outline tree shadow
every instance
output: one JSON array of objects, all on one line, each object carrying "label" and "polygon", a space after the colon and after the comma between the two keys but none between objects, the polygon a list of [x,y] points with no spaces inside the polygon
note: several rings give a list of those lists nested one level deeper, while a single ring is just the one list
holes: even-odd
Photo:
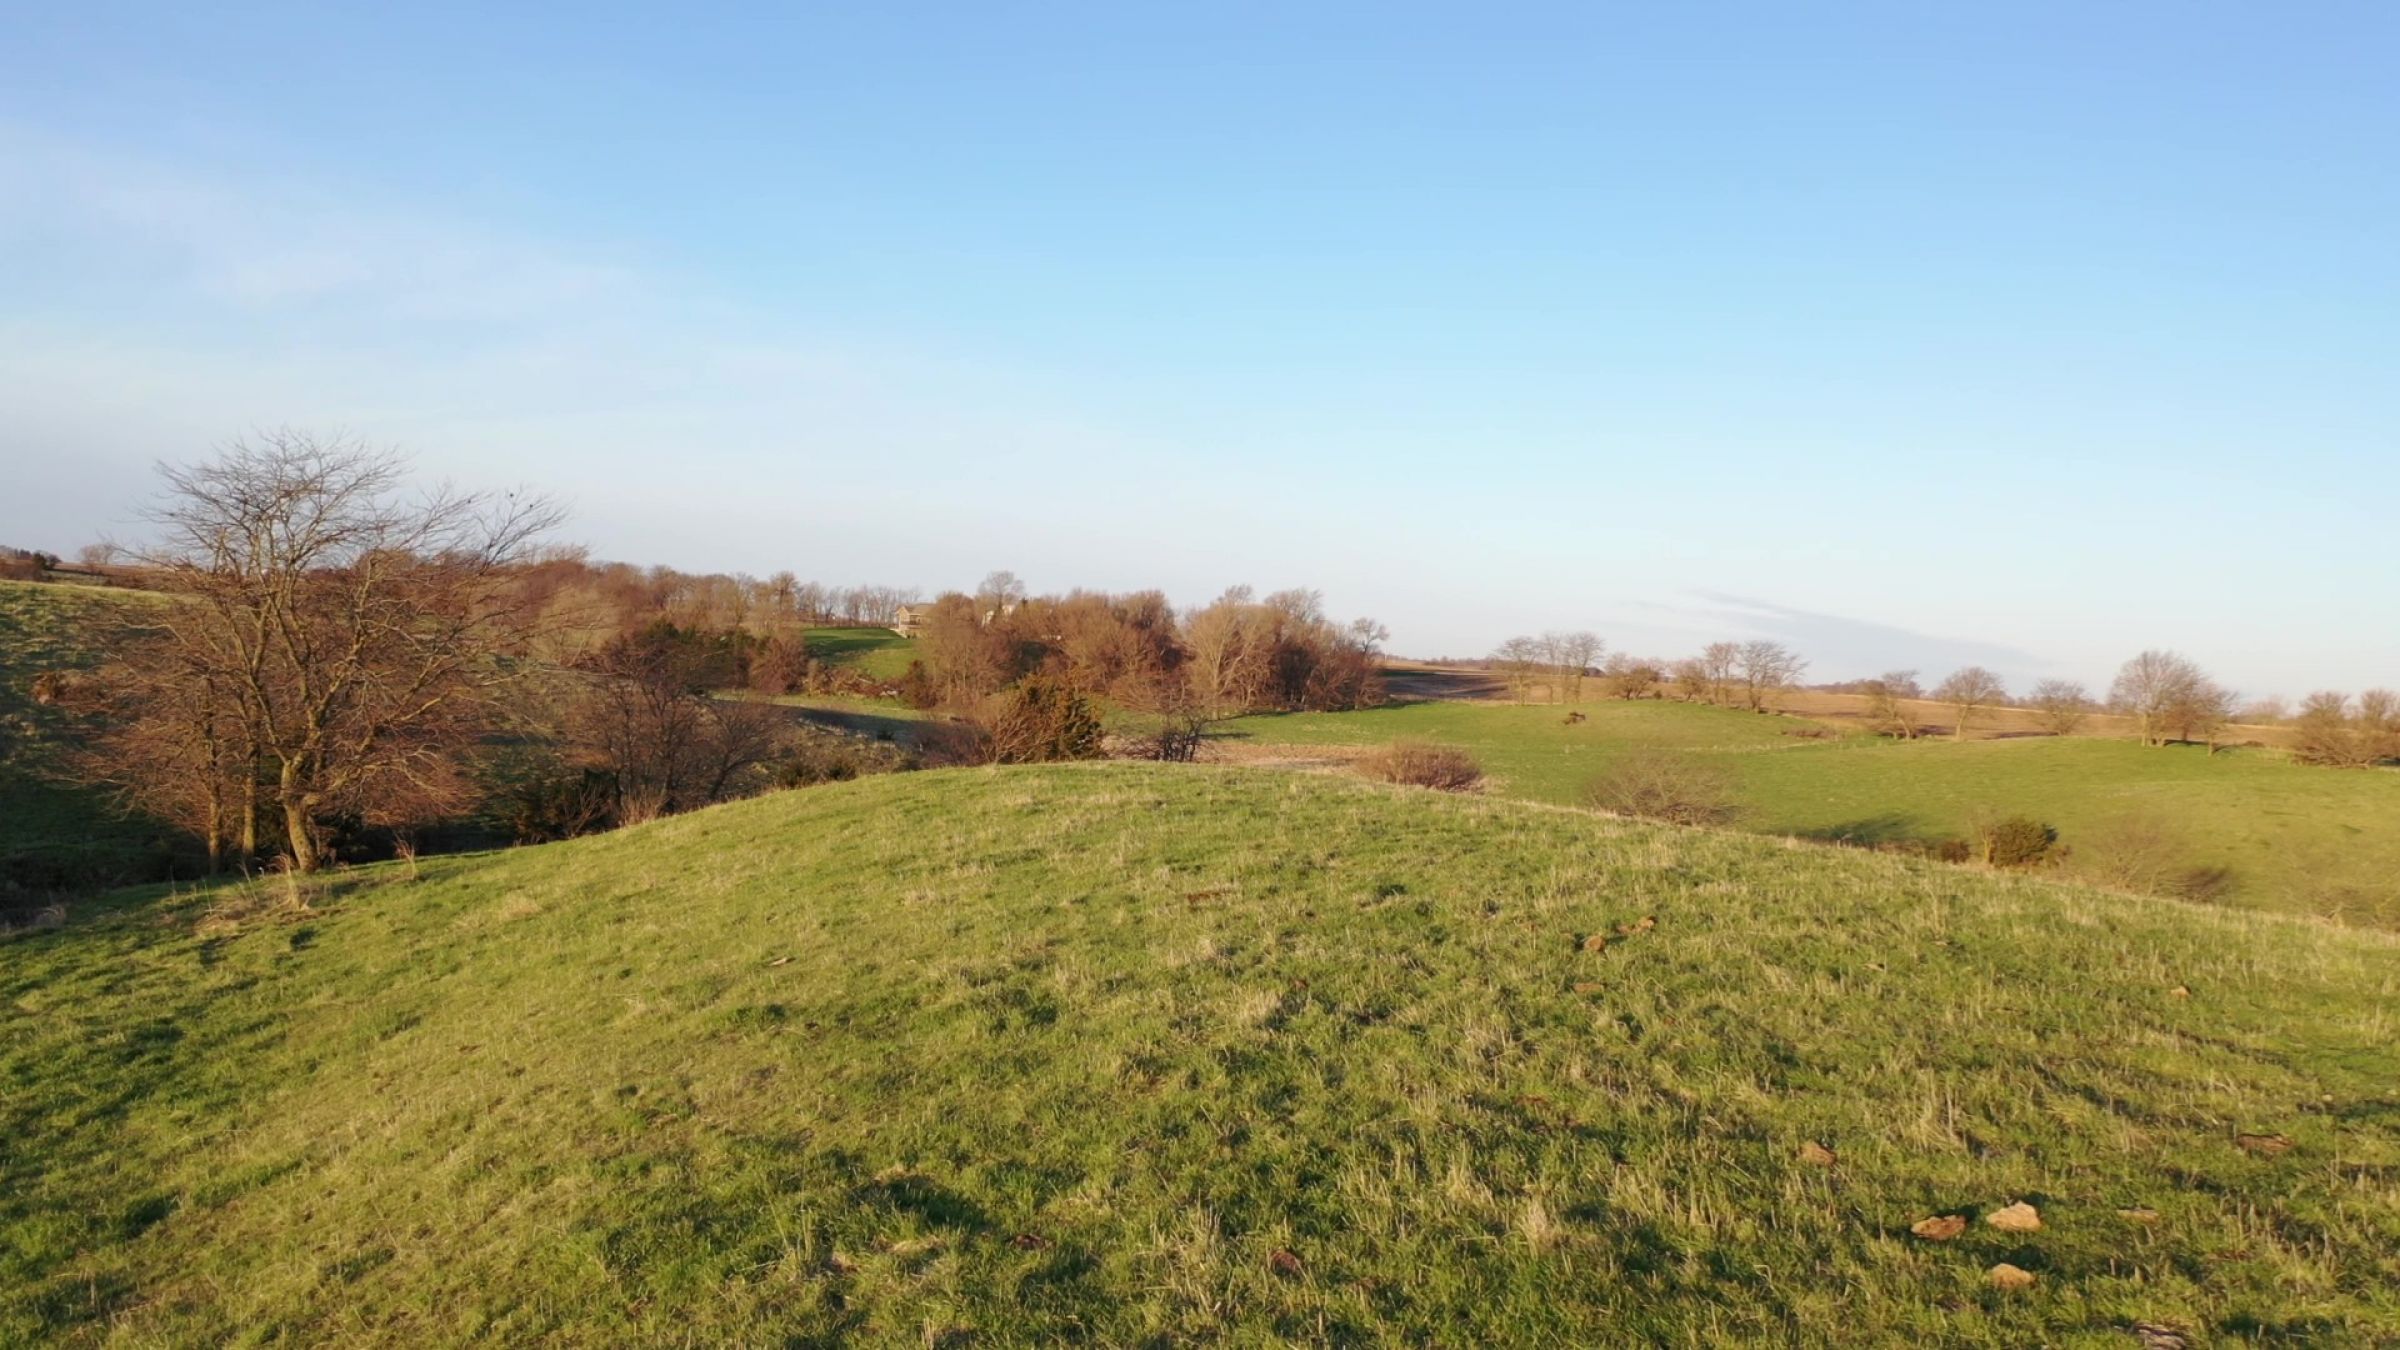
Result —
[{"label": "tree shadow", "polygon": [[1797,837],[1818,842],[1861,848],[1877,848],[1925,841],[1920,822],[1914,816],[1898,812],[1890,812],[1796,832]]}]

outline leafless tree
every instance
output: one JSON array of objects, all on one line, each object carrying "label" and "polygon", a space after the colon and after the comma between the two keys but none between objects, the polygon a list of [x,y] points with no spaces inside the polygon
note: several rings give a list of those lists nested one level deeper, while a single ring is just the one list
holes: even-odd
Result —
[{"label": "leafless tree", "polygon": [[2184,688],[2164,714],[2165,723],[2184,743],[2203,743],[2212,755],[2217,751],[2231,722],[2237,697],[2235,693],[2203,675]]},{"label": "leafless tree", "polygon": [[2358,697],[2357,723],[2369,754],[2374,761],[2400,761],[2400,694],[2390,689],[2377,688],[2364,691]]},{"label": "leafless tree", "polygon": [[1540,646],[1536,639],[1526,636],[1510,637],[1496,647],[1490,660],[1491,665],[1507,679],[1513,699],[1521,702],[1528,698],[1534,677],[1542,661]]},{"label": "leafless tree", "polygon": [[341,815],[393,826],[455,807],[461,794],[460,756],[498,717],[497,693],[520,673],[504,656],[524,650],[537,619],[507,582],[535,539],[561,518],[555,505],[530,495],[484,496],[440,488],[414,499],[402,496],[402,461],[354,439],[284,431],[231,445],[205,464],[162,467],[168,496],[151,517],[160,539],[137,559],[188,600],[160,608],[149,636],[172,654],[139,668],[172,685],[136,702],[171,718],[238,732],[243,765],[228,770],[227,796],[257,792],[275,816],[291,866],[304,873],[321,866],[328,822]]},{"label": "leafless tree", "polygon": [[1765,712],[1774,696],[1792,684],[1806,667],[1806,661],[1780,643],[1768,640],[1754,640],[1739,645],[1737,657],[1737,668],[1745,704],[1753,712]]},{"label": "leafless tree", "polygon": [[2333,767],[2357,767],[2374,761],[2359,727],[2352,720],[2349,697],[2337,691],[2317,691],[2305,697],[2295,722],[2294,757],[2304,763]]},{"label": "leafless tree", "polygon": [[1710,643],[1699,655],[1698,660],[1708,685],[1710,701],[1722,706],[1729,706],[1736,677],[1742,666],[1743,645],[1732,642]]},{"label": "leafless tree", "polygon": [[2038,682],[2030,694],[2029,703],[2038,713],[2042,728],[2053,735],[2066,736],[2080,729],[2088,718],[2091,701],[2083,685],[2077,682],[2060,678],[2049,678]]},{"label": "leafless tree", "polygon": [[1654,696],[1665,677],[1659,663],[1621,653],[1611,653],[1601,670],[1610,693],[1621,699],[1632,700]]},{"label": "leafless tree", "polygon": [[1867,700],[1866,719],[1877,733],[1901,739],[1915,740],[1918,730],[1916,720],[1906,707],[1904,700],[1918,697],[1921,691],[1914,671],[1903,670],[1889,672],[1864,682],[1864,693]]},{"label": "leafless tree", "polygon": [[2181,703],[2188,701],[2205,678],[2196,663],[2173,651],[2150,649],[2139,654],[2124,664],[2111,687],[2110,706],[2135,720],[2140,739],[2145,746],[2165,744],[2168,715]]},{"label": "leafless tree", "polygon": [[1673,662],[1670,672],[1677,697],[1687,702],[1703,702],[1712,698],[1714,689],[1706,663],[1699,657],[1686,657]]},{"label": "leafless tree", "polygon": [[1583,679],[1602,654],[1605,645],[1598,635],[1587,630],[1545,632],[1539,641],[1553,681],[1553,701],[1579,701]]},{"label": "leafless tree", "polygon": [[1970,665],[1951,674],[1932,693],[1936,700],[1951,705],[1955,715],[1954,740],[1963,740],[1975,715],[1984,709],[2001,702],[2005,696],[2005,688],[1999,676],[1985,667]]}]

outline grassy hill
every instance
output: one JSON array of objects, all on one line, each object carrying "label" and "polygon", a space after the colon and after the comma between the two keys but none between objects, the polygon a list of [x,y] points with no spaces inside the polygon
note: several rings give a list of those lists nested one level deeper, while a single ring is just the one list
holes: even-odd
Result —
[{"label": "grassy hill", "polygon": [[810,654],[820,661],[839,666],[853,667],[868,678],[885,681],[895,681],[905,674],[916,653],[916,641],[883,627],[819,627],[806,630],[805,643]]},{"label": "grassy hill", "polygon": [[[345,875],[296,911],[265,889],[118,896],[0,950],[0,1342],[743,1343],[1614,1342],[2122,1343],[2136,1321],[2216,1338],[2362,1344],[2400,1338],[2400,937],[1995,877],[1896,858],[1255,770],[1104,765],[902,774],[758,799],[585,841]],[[1926,1216],[1982,1217],[2018,1199],[2040,1207],[2042,1231],[2010,1234],[1981,1221],[1941,1244],[1908,1234]],[[2002,1260],[2039,1277],[2013,1294],[1985,1283]]]},{"label": "grassy hill", "polygon": [[[86,586],[0,581],[0,889],[38,898],[57,888],[109,884],[167,875],[177,848],[171,832],[122,812],[102,795],[63,784],[51,772],[60,748],[57,719],[33,700],[32,684],[44,671],[75,671],[96,662],[95,636],[141,607],[168,603],[149,593]],[[0,912],[8,909],[8,896],[0,893]]]},{"label": "grassy hill", "polygon": [[2188,865],[2231,869],[2230,902],[2390,927],[2400,926],[2400,772],[2325,770],[2296,765],[2277,752],[2246,750],[2209,755],[2199,747],[2154,748],[2096,738],[1892,742],[1829,731],[1814,722],[1670,702],[1601,701],[1577,705],[1589,720],[1569,727],[1559,706],[1423,701],[1361,712],[1257,717],[1231,723],[1228,731],[1254,744],[1371,745],[1411,736],[1469,748],[1495,777],[1494,791],[1538,801],[1572,804],[1614,755],[1635,744],[1663,745],[1706,755],[1726,769],[1735,783],[1741,827],[1765,833],[1868,842],[1964,836],[1978,814],[2026,814],[2054,825],[2070,849],[2095,850],[2135,819],[2154,823]]}]

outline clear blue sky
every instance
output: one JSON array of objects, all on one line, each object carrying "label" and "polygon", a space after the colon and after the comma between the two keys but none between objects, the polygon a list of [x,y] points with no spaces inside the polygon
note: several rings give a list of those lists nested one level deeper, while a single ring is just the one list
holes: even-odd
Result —
[{"label": "clear blue sky", "polygon": [[1335,611],[1383,618],[1402,651],[1477,653],[1515,630],[1592,626],[1620,647],[1671,654],[1719,635],[1788,637],[1829,677],[1982,659],[2018,682],[2055,672],[2102,680],[2134,648],[2174,645],[2253,693],[2400,681],[2400,10],[2386,4],[1015,6],[514,7],[53,5],[0,5],[0,540],[65,549],[130,524],[147,469],[261,425],[339,426],[411,451],[428,474],[556,489],[601,556],[942,588],[1009,566],[1037,587],[1161,585],[1190,602],[1233,582],[1321,586]]}]

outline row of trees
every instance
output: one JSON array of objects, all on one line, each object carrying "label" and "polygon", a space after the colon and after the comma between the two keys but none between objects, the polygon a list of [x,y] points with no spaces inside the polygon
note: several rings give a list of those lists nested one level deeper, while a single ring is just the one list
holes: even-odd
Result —
[{"label": "row of trees", "polygon": [[[540,789],[522,810],[540,832],[572,833],[594,821],[634,821],[829,771],[800,753],[786,711],[716,694],[795,687],[813,671],[802,632],[808,622],[888,624],[911,593],[598,565],[540,542],[562,513],[537,495],[409,491],[399,459],[356,442],[283,432],[233,446],[202,465],[168,469],[151,545],[121,554],[126,573],[175,597],[134,609],[104,668],[47,689],[90,733],[79,771],[201,840],[211,866],[278,853],[303,873],[323,866],[337,840],[365,826],[402,832],[491,801],[490,763],[501,747],[540,746],[553,762],[517,778]],[[959,758],[1076,758],[1098,750],[1097,695],[1193,721],[1266,708],[1347,709],[1380,700],[1377,624],[1332,621],[1315,592],[1236,590],[1181,616],[1157,592],[1031,598],[1005,573],[933,605],[910,684],[921,700],[969,715],[928,734],[959,740]]]},{"label": "row of trees", "polygon": [[2319,691],[2306,697],[2295,720],[2295,755],[2304,762],[2335,767],[2358,767],[2400,760],[2400,694],[2387,689],[2371,689],[2353,699],[2339,691]]},{"label": "row of trees", "polygon": [[1383,697],[1374,659],[1385,630],[1368,620],[1340,623],[1327,616],[1318,592],[1288,589],[1259,598],[1247,586],[1230,589],[1211,603],[1179,616],[1156,591],[1116,595],[1079,591],[1060,597],[1025,597],[1009,577],[1004,584],[988,580],[975,596],[952,592],[937,599],[919,621],[919,660],[904,690],[921,705],[966,709],[1035,675],[1081,694],[1104,696],[1129,707],[1215,718],[1262,710],[1338,710],[1366,706]]},{"label": "row of trees", "polygon": [[[2056,678],[2040,680],[2015,703],[2000,675],[1980,665],[1963,666],[1927,690],[1914,671],[1902,670],[1821,688],[1865,697],[1867,723],[1880,734],[1908,740],[1924,734],[1912,704],[1930,701],[1949,706],[1952,737],[1962,739],[1997,708],[2020,707],[2033,711],[2037,728],[2053,735],[2072,735],[2103,709],[2129,718],[2143,744],[2199,743],[2215,751],[2237,719],[2237,695],[2180,653],[2154,649],[2137,654],[2120,669],[2103,703],[2078,682]],[[1538,687],[1554,702],[1578,699],[1587,677],[1596,674],[1609,695],[1629,699],[1675,695],[1688,700],[1762,711],[1805,670],[1806,662],[1778,642],[1715,642],[1693,657],[1666,663],[1606,651],[1602,640],[1588,632],[1555,632],[1511,639],[1497,647],[1487,664],[1507,678],[1513,698],[1530,699]],[[2305,763],[2361,765],[2400,760],[2400,693],[2377,689],[2352,697],[2331,691],[2309,695],[2295,720],[2295,755]],[[2262,706],[2251,711],[2263,716],[2280,708]]]},{"label": "row of trees", "polygon": [[1784,644],[1767,640],[1711,643],[1697,655],[1669,663],[1622,653],[1609,653],[1599,635],[1582,630],[1508,639],[1495,649],[1487,664],[1508,679],[1512,697],[1526,701],[1538,685],[1554,703],[1580,700],[1587,679],[1597,675],[1609,695],[1622,699],[1663,697],[1669,691],[1686,700],[1766,712],[1780,692],[1793,686],[1808,663]]}]

